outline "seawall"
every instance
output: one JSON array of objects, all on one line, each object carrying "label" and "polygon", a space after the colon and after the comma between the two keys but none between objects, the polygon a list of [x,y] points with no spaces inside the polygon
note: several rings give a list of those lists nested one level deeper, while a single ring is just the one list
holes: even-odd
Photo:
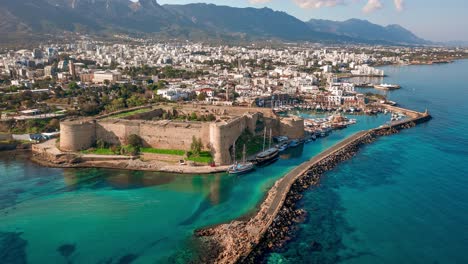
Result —
[{"label": "seawall", "polygon": [[380,136],[395,134],[400,130],[405,129],[430,120],[431,116],[427,113],[420,113],[410,110],[399,108],[398,111],[406,114],[411,118],[373,129],[359,132],[323,152],[297,167],[275,183],[268,193],[257,214],[248,220],[244,221],[234,221],[230,223],[196,231],[195,235],[199,237],[205,251],[203,262],[216,263],[257,263],[265,252],[282,246],[291,235],[293,223],[301,221],[304,211],[294,209],[295,203],[302,197],[300,193],[313,185],[317,184],[322,174],[327,171],[332,169],[341,162],[354,156],[362,145],[370,143]]}]

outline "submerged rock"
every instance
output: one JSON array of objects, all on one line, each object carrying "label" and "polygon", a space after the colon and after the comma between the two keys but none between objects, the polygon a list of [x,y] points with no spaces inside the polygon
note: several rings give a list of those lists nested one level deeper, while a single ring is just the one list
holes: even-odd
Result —
[{"label": "submerged rock", "polygon": [[19,264],[27,264],[27,256],[26,251],[27,241],[21,238],[22,233],[8,232],[0,232],[0,263]]},{"label": "submerged rock", "polygon": [[63,244],[57,248],[57,250],[60,254],[66,258],[70,257],[74,252],[75,252],[76,248],[75,244]]}]

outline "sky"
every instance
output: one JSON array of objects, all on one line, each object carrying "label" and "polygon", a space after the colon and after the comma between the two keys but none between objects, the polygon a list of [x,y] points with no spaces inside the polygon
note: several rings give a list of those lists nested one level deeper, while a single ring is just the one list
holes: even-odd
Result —
[{"label": "sky", "polygon": [[352,18],[366,19],[374,23],[383,25],[394,24],[398,24],[410,30],[418,36],[428,40],[437,41],[448,41],[457,40],[468,41],[468,0],[157,0],[161,4],[183,4],[199,2],[209,3],[239,7],[268,7],[280,11],[284,11],[302,20],[306,21],[312,18],[321,19],[339,20],[340,21]]}]

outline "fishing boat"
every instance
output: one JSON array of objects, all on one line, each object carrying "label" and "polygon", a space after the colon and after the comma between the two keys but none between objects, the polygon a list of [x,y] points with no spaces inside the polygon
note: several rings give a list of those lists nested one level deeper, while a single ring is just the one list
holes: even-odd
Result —
[{"label": "fishing boat", "polygon": [[[244,143],[243,155],[243,159],[241,163],[235,161],[233,165],[229,167],[228,172],[230,174],[234,174],[238,175],[247,173],[254,170],[255,168],[254,164],[251,162],[247,162],[246,159],[246,150],[245,145]],[[234,158],[235,156],[235,143],[234,145]]]}]

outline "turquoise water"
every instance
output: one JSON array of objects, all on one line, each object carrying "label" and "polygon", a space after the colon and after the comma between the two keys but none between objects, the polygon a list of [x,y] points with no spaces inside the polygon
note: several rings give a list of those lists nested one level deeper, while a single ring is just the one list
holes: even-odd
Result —
[{"label": "turquoise water", "polygon": [[396,67],[384,67],[389,76],[384,82],[401,84],[403,89],[387,93],[391,99],[399,102],[404,106],[422,111],[427,107],[435,118],[430,122],[393,136],[381,138],[376,142],[363,148],[356,157],[342,164],[325,175],[319,186],[306,192],[299,206],[310,212],[307,221],[300,225],[297,237],[280,252],[270,254],[266,260],[270,263],[365,263],[468,263],[468,159],[468,105],[466,101],[468,93],[468,60],[445,65]]},{"label": "turquoise water", "polygon": [[191,176],[146,172],[94,169],[58,169],[44,168],[29,162],[25,155],[0,152],[0,263],[165,263],[184,262],[196,258],[197,246],[192,240],[193,231],[198,228],[229,221],[253,212],[273,183],[296,166],[339,141],[360,130],[376,127],[388,121],[390,116],[355,116],[359,123],[346,129],[334,132],[329,136],[283,154],[278,162],[244,176],[231,176],[224,174],[204,176]]}]

